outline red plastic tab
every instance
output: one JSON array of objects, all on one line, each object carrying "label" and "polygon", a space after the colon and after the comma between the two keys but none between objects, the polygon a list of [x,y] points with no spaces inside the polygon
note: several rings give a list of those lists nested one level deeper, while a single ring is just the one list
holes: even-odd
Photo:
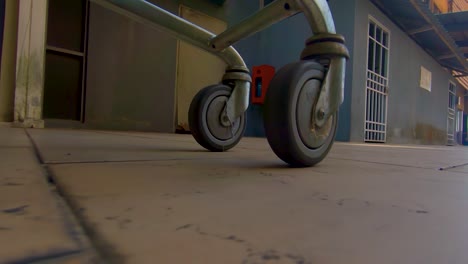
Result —
[{"label": "red plastic tab", "polygon": [[251,93],[251,102],[254,104],[263,104],[269,85],[271,81],[275,74],[275,68],[269,65],[261,65],[259,66],[254,66],[253,69],[252,80],[253,80],[252,84]]}]

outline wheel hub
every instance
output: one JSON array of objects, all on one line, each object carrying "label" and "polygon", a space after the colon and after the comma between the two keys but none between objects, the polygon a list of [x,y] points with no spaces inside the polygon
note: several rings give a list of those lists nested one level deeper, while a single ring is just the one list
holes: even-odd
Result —
[{"label": "wheel hub", "polygon": [[296,112],[298,131],[302,141],[308,148],[315,149],[321,147],[326,141],[331,132],[333,125],[333,116],[328,119],[322,127],[316,126],[314,111],[317,97],[319,93],[321,82],[315,79],[311,79],[304,84],[299,94]]},{"label": "wheel hub", "polygon": [[231,138],[236,134],[239,129],[240,122],[240,118],[237,118],[233,123],[227,122],[231,125],[223,125],[225,120],[221,120],[223,112],[227,103],[228,97],[224,96],[218,96],[212,100],[208,107],[206,115],[208,128],[213,136],[220,140],[227,140]]}]

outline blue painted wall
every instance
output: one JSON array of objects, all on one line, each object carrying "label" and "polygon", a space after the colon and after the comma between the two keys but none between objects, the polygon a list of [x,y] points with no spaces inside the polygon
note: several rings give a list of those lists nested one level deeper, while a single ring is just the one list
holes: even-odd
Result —
[{"label": "blue painted wall", "polygon": [[349,0],[345,1],[339,0],[330,0],[328,2],[334,18],[337,33],[343,35],[346,40],[346,45],[350,54],[350,58],[347,63],[346,68],[345,88],[344,95],[344,100],[340,108],[338,129],[336,137],[336,141],[350,141],[351,125],[352,101],[353,82],[354,70],[353,66],[354,60],[353,54],[355,49],[354,42],[355,30],[359,30],[354,27],[355,21],[356,4],[354,0]]},{"label": "blue painted wall", "polygon": [[[277,71],[286,64],[296,61],[300,59],[300,54],[304,48],[305,40],[310,37],[312,33],[304,15],[300,14],[274,25],[267,29],[239,42],[235,47],[244,58],[249,68],[252,69],[253,66],[265,64],[272,65]],[[343,1],[335,0],[328,1],[336,24],[338,34],[344,35],[347,40],[347,45],[351,53],[353,50],[354,20],[354,0]],[[352,78],[352,63],[348,63],[345,90],[345,99],[340,109],[340,119],[336,140],[344,141],[348,141],[350,133],[351,90]],[[251,14],[259,10],[259,1],[232,1],[231,6],[227,8],[229,25],[237,22],[247,14]],[[247,123],[246,136],[264,136],[262,113],[262,105],[250,105],[247,113]]]},{"label": "blue painted wall", "polygon": [[[367,54],[367,25],[371,16],[390,31],[389,83],[387,133],[387,142],[401,144],[445,144],[447,135],[448,84],[450,80],[455,81],[450,73],[441,67],[439,63],[397,26],[374,5],[367,0],[356,0],[355,26],[354,53],[354,69],[352,101],[352,122],[351,141],[363,141],[364,135],[364,118]],[[429,92],[419,87],[420,71],[422,65],[432,73],[432,91]]]}]

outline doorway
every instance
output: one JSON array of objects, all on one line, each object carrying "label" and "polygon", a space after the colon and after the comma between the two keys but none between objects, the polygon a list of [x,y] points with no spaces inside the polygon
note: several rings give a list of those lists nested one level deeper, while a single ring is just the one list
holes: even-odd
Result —
[{"label": "doorway", "polygon": [[454,145],[455,141],[455,129],[456,123],[455,125],[456,105],[456,85],[450,81],[449,86],[448,92],[449,97],[448,104],[447,125],[447,145]]},{"label": "doorway", "polygon": [[462,111],[458,109],[457,111],[456,118],[456,129],[455,133],[456,137],[456,143],[459,145],[463,145],[463,130],[465,123],[464,125],[463,111]]},{"label": "doorway", "polygon": [[373,19],[370,19],[368,29],[368,58],[367,69],[366,92],[366,99],[364,133],[364,142],[373,142],[386,143],[387,118],[388,96],[388,69],[390,46],[390,32]]},{"label": "doorway", "polygon": [[1,71],[1,66],[3,47],[3,38],[5,15],[5,10],[6,4],[5,0],[0,0],[0,73]]},{"label": "doorway", "polygon": [[44,100],[43,111],[43,115],[44,119],[58,119],[65,120],[84,121],[84,91],[85,79],[87,23],[89,0],[49,0],[48,5],[47,38],[45,66]]},{"label": "doorway", "polygon": [[[176,132],[189,132],[188,117],[188,111],[192,100],[198,91],[207,86],[219,83],[224,73],[227,66],[224,61],[214,55],[181,41],[178,41],[177,64],[176,91]],[[209,16],[192,9],[185,6],[180,6],[179,12],[181,17],[215,34],[219,34],[227,28],[227,24],[223,21]]]}]

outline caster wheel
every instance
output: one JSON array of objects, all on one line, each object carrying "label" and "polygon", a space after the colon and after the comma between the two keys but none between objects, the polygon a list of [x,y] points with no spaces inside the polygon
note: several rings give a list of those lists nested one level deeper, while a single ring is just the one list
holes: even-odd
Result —
[{"label": "caster wheel", "polygon": [[227,151],[236,145],[242,137],[245,131],[246,125],[245,114],[242,115],[229,126],[223,125],[221,121],[221,115],[224,110],[227,101],[232,92],[232,88],[225,85],[219,84],[206,87],[198,92],[192,101],[189,110],[189,125],[192,135],[199,144],[210,151],[218,152]]},{"label": "caster wheel", "polygon": [[287,65],[278,72],[271,81],[265,100],[264,117],[264,126],[267,139],[272,149],[277,156],[284,161],[294,167],[303,167],[312,166],[323,160],[330,150],[333,143],[337,127],[338,114],[336,113],[329,118],[322,127],[316,126],[314,113],[324,75],[324,67],[318,63],[311,61],[301,61],[293,63]]}]

